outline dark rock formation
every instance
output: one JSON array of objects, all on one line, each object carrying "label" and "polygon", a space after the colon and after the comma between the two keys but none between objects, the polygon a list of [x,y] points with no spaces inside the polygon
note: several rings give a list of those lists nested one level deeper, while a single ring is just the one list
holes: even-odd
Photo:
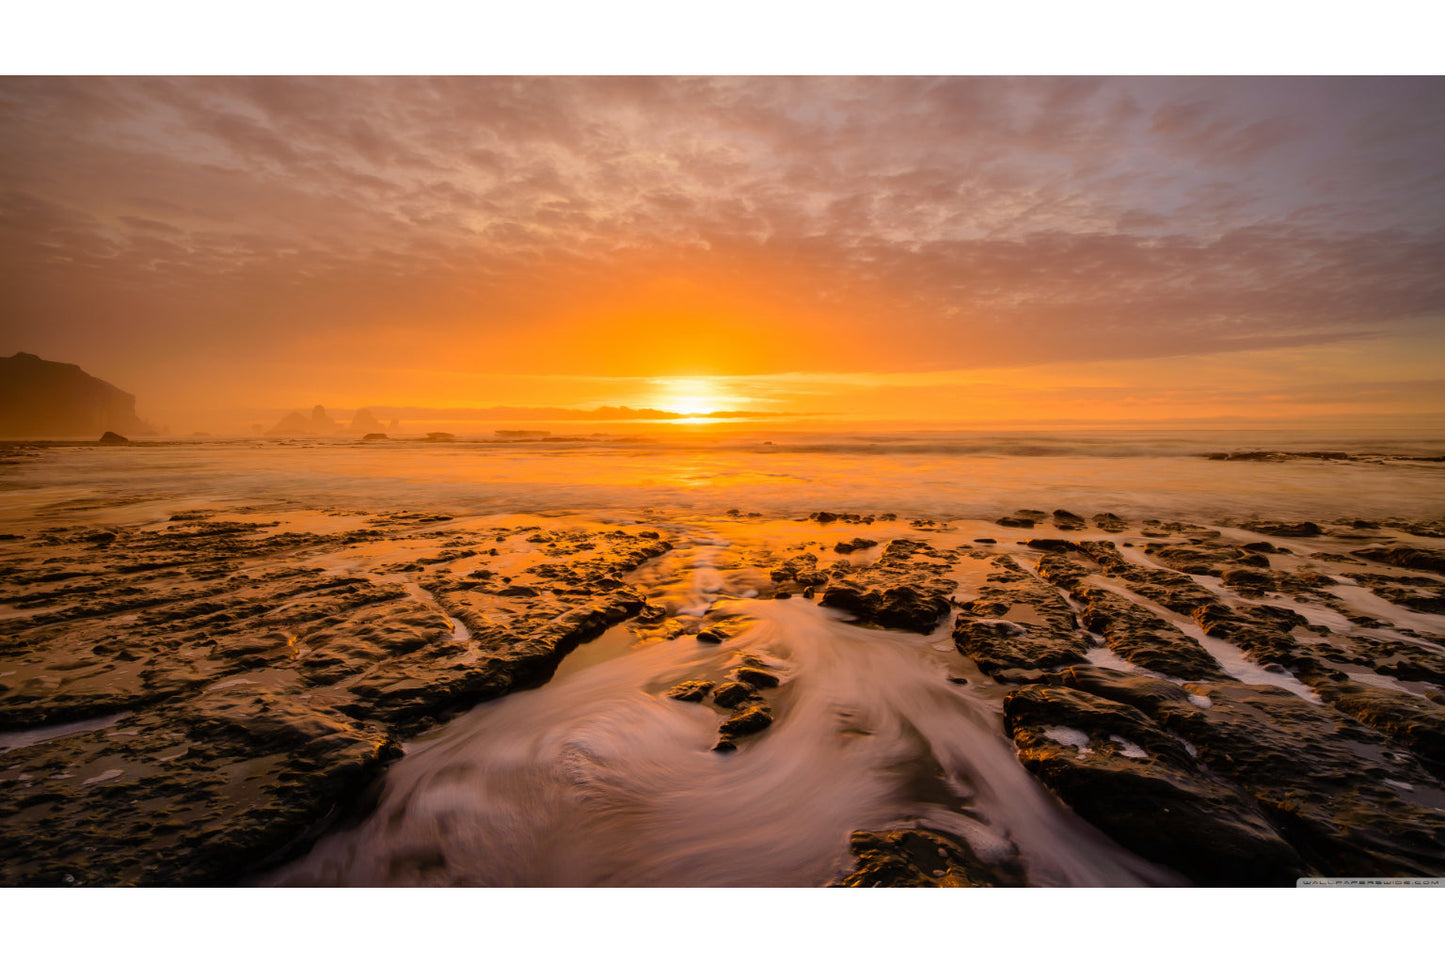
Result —
[{"label": "dark rock formation", "polygon": [[757,697],[757,690],[752,686],[742,681],[730,681],[717,686],[713,693],[713,700],[717,705],[727,708],[734,708]]},{"label": "dark rock formation", "polygon": [[824,592],[821,604],[846,611],[863,621],[887,628],[898,628],[921,633],[930,633],[950,610],[950,597],[958,583],[942,574],[950,570],[953,558],[922,542],[910,539],[896,539],[890,543],[878,561],[867,568],[850,572],[846,578],[837,578]]},{"label": "dark rock formation", "polygon": [[1352,553],[1360,557],[1398,567],[1445,574],[1445,552],[1428,549],[1419,549],[1405,546],[1360,549]]},{"label": "dark rock formation", "polygon": [[[61,883],[199,885],[229,882],[317,826],[369,782],[397,751],[396,742],[489,698],[546,681],[567,652],[641,610],[642,599],[618,578],[671,547],[653,532],[553,531],[535,545],[508,529],[438,530],[450,516],[399,512],[374,515],[360,528],[325,535],[275,532],[275,524],[213,520],[209,512],[183,512],[160,528],[143,525],[53,531],[0,554],[0,593],[24,615],[7,620],[0,655],[8,673],[0,687],[0,729],[23,730],[101,718],[98,727],[5,752],[0,763],[0,885]],[[371,542],[412,557],[361,575],[328,574],[297,559]],[[456,561],[487,552],[506,540],[516,555],[508,583],[479,568],[465,574]],[[15,552],[42,552],[17,566]]]},{"label": "dark rock formation", "polygon": [[42,360],[34,355],[22,352],[0,360],[0,438],[95,438],[103,433],[130,434],[152,434],[155,430],[136,416],[134,396],[88,374],[76,365]]},{"label": "dark rock formation", "polygon": [[100,438],[97,442],[98,445],[107,446],[115,446],[126,445],[130,443],[129,439],[115,432],[107,431]]},{"label": "dark rock formation", "polygon": [[1196,641],[1143,607],[1102,588],[1088,587],[1074,591],[1074,597],[1082,605],[1082,620],[1088,629],[1103,636],[1111,650],[1133,664],[1167,675],[1187,680],[1221,679],[1226,677],[1221,667]]},{"label": "dark rock formation", "polygon": [[1104,531],[1111,533],[1119,533],[1127,530],[1129,524],[1113,513],[1100,513],[1093,516],[1092,520],[1095,526]]},{"label": "dark rock formation", "polygon": [[689,680],[677,684],[667,690],[666,695],[670,698],[682,701],[699,702],[713,689],[714,683],[704,680]]},{"label": "dark rock formation", "polygon": [[1323,534],[1323,529],[1315,523],[1310,521],[1291,523],[1276,521],[1253,521],[1244,523],[1240,527],[1249,530],[1276,537],[1316,537]]},{"label": "dark rock formation", "polygon": [[1406,753],[1391,749],[1386,737],[1329,707],[1313,704],[1276,687],[1247,685],[1233,681],[1193,684],[1170,698],[1163,682],[1135,683],[1122,674],[1092,667],[1063,672],[1061,682],[1133,706],[1173,737],[1187,739],[1214,778],[1226,780],[1252,797],[1270,824],[1320,876],[1437,876],[1445,872],[1445,815],[1410,788],[1436,786],[1430,774]]},{"label": "dark rock formation", "polygon": [[873,547],[877,545],[877,541],[859,537],[846,542],[840,541],[835,546],[835,552],[842,554],[846,554],[862,550]]},{"label": "dark rock formation", "polygon": [[959,650],[973,659],[984,672],[998,679],[1007,670],[1048,668],[1082,662],[1090,642],[1067,601],[1048,584],[1024,571],[1012,559],[1000,556],[991,561],[993,569],[977,598],[964,604],[954,626],[953,637]]},{"label": "dark rock formation", "polygon": [[1015,859],[996,864],[984,863],[964,840],[952,834],[930,829],[917,828],[878,832],[855,831],[850,838],[850,849],[856,861],[854,869],[836,885],[848,887],[979,887],[1022,886],[1028,884],[1023,870]]},{"label": "dark rock formation", "polygon": [[1138,710],[1077,689],[1034,684],[1014,691],[1004,701],[1005,727],[1018,746],[1020,761],[1080,815],[1138,854],[1176,870],[1199,883],[1218,885],[1287,885],[1307,873],[1305,861],[1273,828],[1250,797],[1201,769],[1184,745]]},{"label": "dark rock formation", "polygon": [[759,732],[769,727],[774,721],[771,709],[767,706],[759,704],[741,708],[721,724],[719,731],[721,739],[731,741],[743,736]]}]

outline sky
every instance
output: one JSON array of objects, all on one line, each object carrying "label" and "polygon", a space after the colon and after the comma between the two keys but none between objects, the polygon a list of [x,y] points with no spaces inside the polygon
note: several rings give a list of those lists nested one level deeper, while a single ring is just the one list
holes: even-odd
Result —
[{"label": "sky", "polygon": [[0,356],[22,351],[79,365],[137,395],[141,414],[178,431],[234,425],[313,405],[457,410],[638,408],[927,425],[1311,423],[1445,419],[1445,88],[1442,77],[778,77],[104,78],[0,77]]}]

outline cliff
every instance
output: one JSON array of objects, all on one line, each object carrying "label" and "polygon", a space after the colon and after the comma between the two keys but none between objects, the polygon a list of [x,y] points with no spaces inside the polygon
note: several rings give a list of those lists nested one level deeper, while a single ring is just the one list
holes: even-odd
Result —
[{"label": "cliff", "polygon": [[32,438],[97,437],[107,430],[126,435],[154,433],[154,429],[137,417],[133,395],[88,374],[76,365],[47,361],[29,353],[18,353],[8,358],[0,358],[0,438]]}]

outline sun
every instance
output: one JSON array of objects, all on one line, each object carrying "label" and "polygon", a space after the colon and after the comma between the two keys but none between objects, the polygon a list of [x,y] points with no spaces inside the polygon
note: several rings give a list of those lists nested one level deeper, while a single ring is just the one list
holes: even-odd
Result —
[{"label": "sun", "polygon": [[704,379],[691,378],[689,379],[673,379],[659,383],[660,390],[656,406],[663,410],[686,416],[702,416],[721,410],[725,407],[723,400],[713,386]]}]

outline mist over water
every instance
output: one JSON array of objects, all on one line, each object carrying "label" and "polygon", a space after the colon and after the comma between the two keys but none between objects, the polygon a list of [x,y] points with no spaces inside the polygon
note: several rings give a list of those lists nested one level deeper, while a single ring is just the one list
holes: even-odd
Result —
[{"label": "mist over water", "polygon": [[820,510],[898,513],[909,516],[992,517],[1021,507],[1066,508],[1084,515],[1105,510],[1132,517],[1381,516],[1432,514],[1445,490],[1445,466],[1430,462],[1297,459],[1283,462],[1209,461],[1208,452],[1251,450],[1334,450],[1362,456],[1427,457],[1445,454],[1445,441],[1417,436],[1338,438],[1332,436],[1250,432],[1015,434],[956,432],[712,435],[701,429],[696,436],[557,438],[526,442],[278,442],[253,440],[103,449],[84,447],[47,449],[0,472],[0,514],[100,496],[171,503],[179,499],[307,509],[322,506],[363,511],[402,507],[474,513],[517,512],[721,513],[731,508],[781,516]]}]

